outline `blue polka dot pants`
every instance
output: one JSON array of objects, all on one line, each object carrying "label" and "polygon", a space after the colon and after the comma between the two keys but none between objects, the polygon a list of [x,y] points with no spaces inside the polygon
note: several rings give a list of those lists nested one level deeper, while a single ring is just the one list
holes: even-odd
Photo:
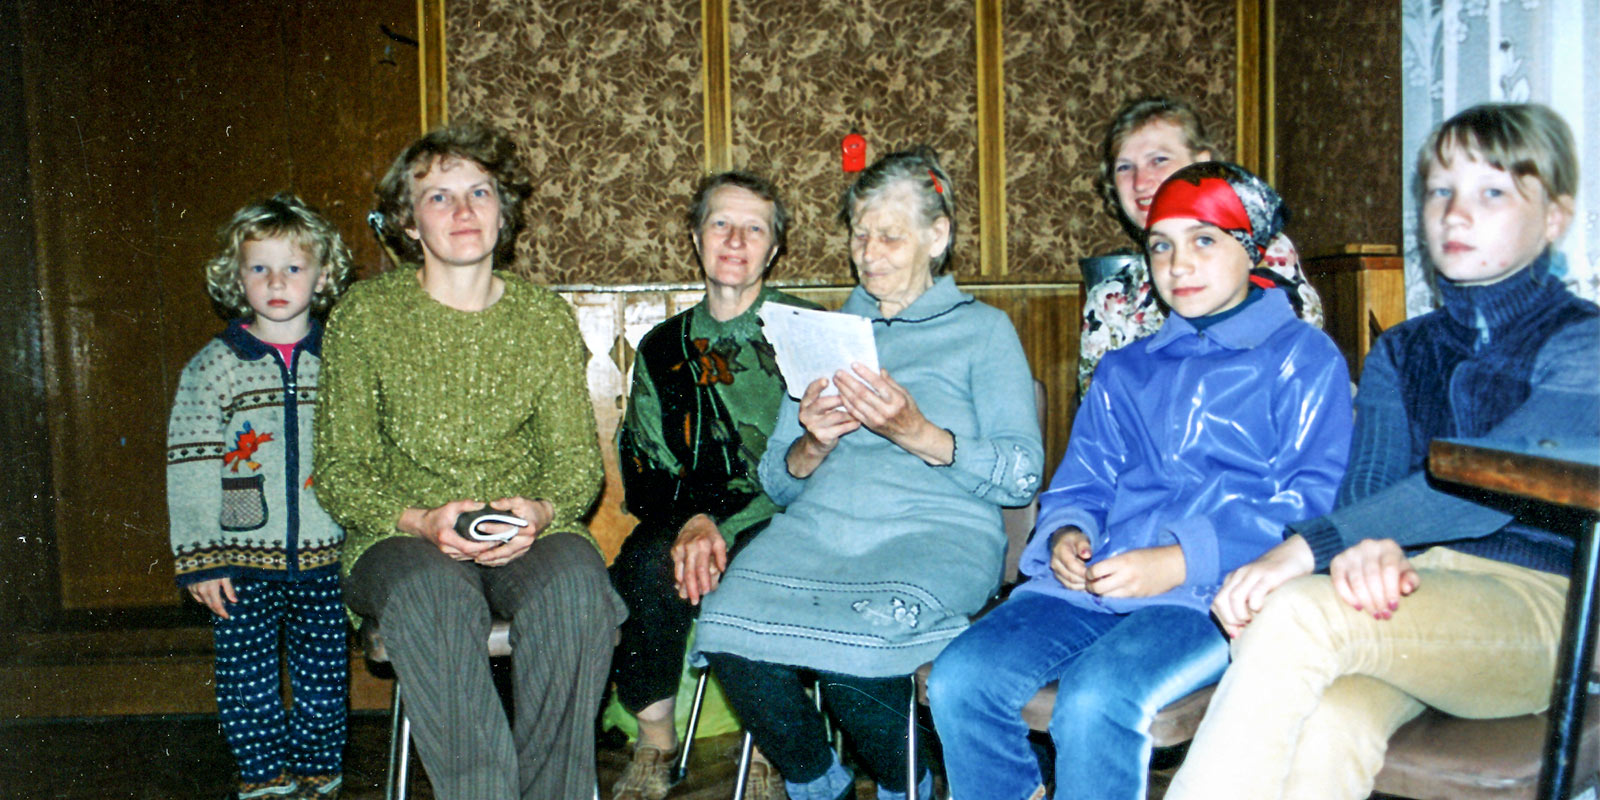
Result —
[{"label": "blue polka dot pants", "polygon": [[[270,781],[286,771],[299,776],[339,775],[347,728],[348,647],[338,574],[332,573],[314,579],[288,582],[235,578],[233,582],[239,603],[229,605],[230,620],[212,616],[216,646],[216,692],[222,727],[244,782]],[[286,711],[280,691],[279,650],[280,635],[286,652],[293,706]]]}]

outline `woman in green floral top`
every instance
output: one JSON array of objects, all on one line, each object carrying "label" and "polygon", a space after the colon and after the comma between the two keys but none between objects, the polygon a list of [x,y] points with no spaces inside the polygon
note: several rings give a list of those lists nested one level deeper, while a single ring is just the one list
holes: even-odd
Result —
[{"label": "woman in green floral top", "polygon": [[[788,213],[770,182],[740,171],[707,177],[693,199],[688,221],[708,291],[701,302],[655,327],[639,343],[627,413],[617,438],[627,510],[640,519],[611,568],[612,580],[630,609],[612,665],[620,704],[639,719],[639,744],[613,791],[615,800],[661,800],[669,787],[668,766],[676,743],[674,698],[689,631],[700,597],[715,587],[731,554],[760,531],[779,508],[763,491],[755,475],[785,389],[756,313],[767,301],[813,308],[817,306],[764,286],[764,280],[783,245]],[[781,797],[782,782],[763,760],[753,766],[748,798]]]},{"label": "woman in green floral top", "polygon": [[[438,796],[479,800],[589,798],[595,787],[593,717],[603,690],[613,631],[626,612],[608,582],[603,560],[581,521],[601,487],[602,469],[585,376],[587,355],[570,308],[559,296],[493,267],[513,249],[520,203],[530,192],[508,139],[486,128],[460,127],[431,132],[403,151],[377,189],[387,238],[406,266],[355,286],[327,324],[315,450],[318,500],[348,531],[343,554],[346,600],[353,612],[381,624],[390,658],[402,685],[417,749]],[[492,681],[486,647],[492,616],[510,618],[516,726],[508,724]],[[464,538],[454,530],[458,516],[487,504],[527,521],[521,528],[491,524],[489,532],[510,535],[504,542]]]}]

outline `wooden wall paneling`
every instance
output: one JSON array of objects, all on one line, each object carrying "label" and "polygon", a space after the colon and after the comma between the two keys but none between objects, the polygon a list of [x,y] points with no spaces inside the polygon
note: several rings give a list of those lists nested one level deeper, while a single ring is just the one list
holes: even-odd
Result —
[{"label": "wooden wall paneling", "polygon": [[1304,263],[1308,278],[1323,299],[1326,331],[1339,347],[1347,362],[1353,380],[1358,380],[1364,360],[1380,332],[1405,320],[1403,257],[1397,256],[1337,255],[1307,259]]},{"label": "wooden wall paneling", "polygon": [[372,80],[391,67],[372,65],[382,19],[403,27],[412,17],[385,9],[383,1],[289,7],[261,0],[224,7],[188,0],[149,14],[136,5],[93,2],[64,7],[23,4],[23,23],[30,82],[37,88],[27,113],[34,144],[37,219],[50,391],[56,518],[63,609],[103,609],[177,605],[169,567],[164,502],[166,412],[181,366],[223,323],[213,316],[203,288],[202,262],[215,252],[214,232],[243,202],[295,187],[327,211],[361,253],[366,238],[361,218],[376,171],[369,149],[398,150],[385,127],[369,125],[411,95],[392,95],[393,80]]},{"label": "wooden wall paneling", "polygon": [[361,276],[371,276],[386,267],[386,254],[364,219],[376,205],[374,190],[395,155],[417,135],[419,101],[414,94],[419,75],[418,34],[408,0],[316,0],[286,5],[284,65],[290,95],[284,119],[285,163],[291,168],[292,187],[338,226]]},{"label": "wooden wall paneling", "polygon": [[[210,711],[210,634],[203,609],[179,602],[168,555],[164,493],[166,416],[179,371],[190,356],[222,327],[205,297],[201,264],[214,253],[214,230],[245,201],[293,187],[330,216],[365,265],[378,262],[362,217],[384,159],[416,134],[415,0],[320,1],[291,7],[259,0],[222,7],[198,0],[153,4],[98,1],[62,5],[10,0],[1,10],[15,39],[23,99],[0,142],[25,141],[25,184],[14,193],[33,214],[26,236],[38,249],[32,263],[7,258],[4,269],[35,269],[37,308],[30,312],[41,394],[47,405],[48,456],[32,461],[36,508],[55,509],[49,520],[30,519],[29,541],[42,537],[52,555],[29,588],[9,579],[3,588],[8,628],[0,661],[0,682],[17,690],[0,694],[0,716]],[[381,707],[361,671],[352,677],[358,707]],[[8,338],[5,355],[22,361],[7,376],[25,376],[26,346]],[[26,439],[4,450],[8,459],[26,450]]]},{"label": "wooden wall paneling", "polygon": [[1272,182],[1271,176],[1263,172],[1265,142],[1262,133],[1270,118],[1268,111],[1271,88],[1271,76],[1264,73],[1264,67],[1270,63],[1272,48],[1270,40],[1263,41],[1263,27],[1270,18],[1274,0],[1235,0],[1236,63],[1233,70],[1235,87],[1235,149],[1231,156],[1234,161]]},{"label": "wooden wall paneling", "polygon": [[[30,202],[29,141],[27,126],[21,25],[0,25],[0,196],[6,198],[0,226],[0,349],[0,437],[0,531],[0,599],[0,640],[23,621],[47,617],[59,602],[51,521],[53,517],[46,380],[42,351],[42,307],[35,254],[34,213]],[[0,19],[20,20],[19,0],[0,0]]]},{"label": "wooden wall paneling", "polygon": [[701,76],[704,101],[705,171],[709,174],[727,171],[733,167],[731,149],[731,91],[729,64],[730,59],[728,34],[729,0],[702,0],[702,69]]},{"label": "wooden wall paneling", "polygon": [[416,0],[417,72],[421,131],[425,132],[444,124],[450,119],[447,72],[448,68],[448,53],[447,24],[444,0]]},{"label": "wooden wall paneling", "polygon": [[977,0],[975,16],[978,160],[977,198],[979,205],[979,275],[988,278],[1003,275],[1008,271],[1006,255],[1003,35],[1003,20],[1000,0]]},{"label": "wooden wall paneling", "polygon": [[1130,245],[1118,224],[1106,213],[1097,188],[1100,141],[1109,118],[1126,101],[1141,94],[1166,93],[1192,101],[1217,138],[1231,142],[1227,132],[1236,115],[1237,0],[1173,0],[1161,3],[1132,3],[1110,0],[1063,3],[1052,0],[1004,0],[1004,111],[1007,280],[1054,282],[1080,279],[1076,260]]},{"label": "wooden wall paneling", "polygon": [[952,263],[959,280],[979,270],[975,50],[974,7],[972,0],[911,0],[887,5],[838,0],[732,0],[729,13],[733,127],[733,162],[774,178],[786,196],[794,218],[780,278],[815,283],[852,283],[845,239],[835,220],[837,198],[855,177],[840,171],[840,139],[857,129],[869,140],[869,159],[920,143],[934,146],[953,179],[958,229]]},{"label": "wooden wall paneling", "polygon": [[1276,127],[1275,185],[1295,215],[1288,230],[1303,256],[1340,252],[1347,243],[1402,245],[1402,199],[1415,154],[1402,152],[1402,89],[1400,8],[1394,4],[1344,0],[1315,4],[1283,4],[1276,14],[1274,40],[1281,51],[1271,74],[1276,80],[1270,108],[1281,123]]}]

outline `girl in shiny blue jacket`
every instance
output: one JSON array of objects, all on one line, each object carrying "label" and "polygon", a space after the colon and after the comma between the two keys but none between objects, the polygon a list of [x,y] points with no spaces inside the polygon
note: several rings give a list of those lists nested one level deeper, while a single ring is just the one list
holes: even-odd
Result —
[{"label": "girl in shiny blue jacket", "polygon": [[1045,797],[1040,769],[1027,743],[1021,708],[1043,685],[1060,682],[1050,733],[1057,747],[1055,782],[1064,797],[1143,798],[1151,746],[1148,723],[1163,706],[1218,680],[1228,660],[1228,643],[1206,610],[1224,575],[1281,542],[1284,524],[1331,510],[1347,458],[1352,421],[1348,371],[1339,351],[1324,333],[1297,319],[1281,289],[1261,287],[1252,272],[1285,218],[1280,198],[1264,182],[1234,164],[1204,161],[1178,171],[1157,191],[1147,223],[1147,247],[1156,288],[1173,313],[1158,333],[1105,356],[1079,408],[1065,458],[1041,498],[1037,534],[1024,551],[1020,569],[1028,579],[1001,605],[958,637],[935,661],[929,695],[955,799]]}]

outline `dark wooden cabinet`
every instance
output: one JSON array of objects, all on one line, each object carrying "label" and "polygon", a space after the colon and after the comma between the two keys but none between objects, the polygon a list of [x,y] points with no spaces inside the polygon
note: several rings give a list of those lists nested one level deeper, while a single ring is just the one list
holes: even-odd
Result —
[{"label": "dark wooden cabinet", "polygon": [[1405,300],[1403,258],[1397,255],[1340,254],[1309,258],[1303,265],[1309,279],[1322,298],[1325,316],[1325,329],[1334,340],[1347,360],[1353,380],[1358,380],[1363,362],[1378,334],[1405,319]]}]

